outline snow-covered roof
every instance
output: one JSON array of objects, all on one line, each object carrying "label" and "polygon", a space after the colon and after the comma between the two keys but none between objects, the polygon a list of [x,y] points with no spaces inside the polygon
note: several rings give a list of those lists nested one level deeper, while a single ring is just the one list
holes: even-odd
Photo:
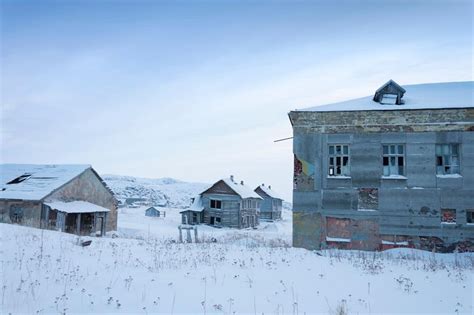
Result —
[{"label": "snow-covered roof", "polygon": [[262,199],[252,188],[248,186],[244,183],[234,180],[236,179],[230,178],[223,178],[222,181],[223,181],[236,193],[243,199],[249,198],[253,198]]},{"label": "snow-covered roof", "polygon": [[[271,186],[266,186],[263,184],[258,187],[262,190],[262,191],[272,198],[279,199],[283,200],[283,198],[277,193],[272,189],[271,190]],[[257,186],[256,190],[258,188]]]},{"label": "snow-covered roof", "polygon": [[433,109],[450,108],[463,108],[474,107],[474,81],[458,82],[434,83],[412,85],[408,85],[403,87],[406,91],[402,99],[405,104],[395,105],[381,104],[377,102],[373,101],[373,96],[369,96],[330,104],[311,107],[298,110],[296,111],[310,111],[319,112],[342,111],[385,110]]},{"label": "snow-covered roof", "polygon": [[195,211],[200,212],[204,210],[204,208],[202,205],[201,195],[199,195],[195,197],[193,202],[190,207],[185,209],[185,211]]},{"label": "snow-covered roof", "polygon": [[44,203],[52,209],[59,210],[57,211],[68,213],[83,213],[104,212],[109,212],[110,210],[106,208],[87,202],[83,201],[61,202],[63,201],[55,201],[46,203]]},{"label": "snow-covered roof", "polygon": [[41,200],[55,190],[68,182],[82,173],[87,169],[91,167],[90,165],[42,165],[20,164],[0,164],[0,199]]}]

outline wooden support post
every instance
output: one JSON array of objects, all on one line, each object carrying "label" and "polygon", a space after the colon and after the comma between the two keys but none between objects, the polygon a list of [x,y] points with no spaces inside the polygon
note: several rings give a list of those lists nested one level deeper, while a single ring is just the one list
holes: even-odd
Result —
[{"label": "wooden support post", "polygon": [[182,235],[182,230],[181,226],[178,227],[179,231],[179,242],[182,243],[183,242]]},{"label": "wooden support post", "polygon": [[198,227],[194,226],[194,233],[195,243],[198,243],[198,235],[197,228]]},{"label": "wooden support post", "polygon": [[192,243],[192,241],[191,232],[189,228],[186,229],[187,233],[187,241],[188,243]]},{"label": "wooden support post", "polygon": [[81,215],[82,214],[78,213],[76,219],[76,235],[80,235],[80,227]]}]

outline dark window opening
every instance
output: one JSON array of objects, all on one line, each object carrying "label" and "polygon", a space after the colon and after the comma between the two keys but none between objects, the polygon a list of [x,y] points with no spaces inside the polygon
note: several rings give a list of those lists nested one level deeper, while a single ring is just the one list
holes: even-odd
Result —
[{"label": "dark window opening", "polygon": [[474,223],[474,210],[467,210],[466,213],[466,217],[467,223],[472,223],[470,224]]},{"label": "dark window opening", "polygon": [[222,209],[222,202],[220,200],[216,200],[212,199],[210,201],[210,208],[217,209]]}]

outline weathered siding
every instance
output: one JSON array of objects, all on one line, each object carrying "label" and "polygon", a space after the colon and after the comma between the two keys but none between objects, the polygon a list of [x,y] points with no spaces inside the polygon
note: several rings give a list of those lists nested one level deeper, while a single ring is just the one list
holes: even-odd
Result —
[{"label": "weathered siding", "polygon": [[[447,248],[454,244],[463,244],[474,241],[474,226],[466,224],[466,209],[474,209],[474,109],[469,109],[347,112],[291,112],[290,117],[293,124],[294,136],[293,145],[296,165],[300,163],[309,163],[314,171],[311,175],[295,169],[295,180],[293,198],[293,231],[294,247],[319,248],[338,244],[326,241],[327,218],[346,218],[352,221],[349,227],[351,243],[339,244],[346,248],[377,249],[376,243],[381,248],[381,235],[403,237],[409,242],[409,246],[421,248]],[[448,178],[436,175],[435,160],[435,147],[436,143],[460,143],[461,178]],[[382,178],[382,144],[405,144],[405,178]],[[350,178],[328,177],[328,144],[348,144],[350,152]],[[440,212],[443,208],[456,209],[457,224],[441,224]]]},{"label": "weathered siding", "polygon": [[254,191],[263,199],[260,204],[260,213],[259,218],[266,220],[276,220],[281,219],[282,204],[282,200],[271,197],[267,194],[259,187]]},{"label": "weathered siding", "polygon": [[113,195],[104,185],[94,172],[90,168],[80,175],[45,198],[44,199],[45,202],[56,200],[67,202],[74,201],[86,201],[111,210],[107,214],[106,231],[113,231],[117,230],[117,201]]},{"label": "weathered siding", "polygon": [[7,200],[0,200],[0,222],[5,223],[14,223],[11,219],[11,215],[14,207],[20,208],[23,215],[21,222],[18,222],[19,224],[33,227],[40,228],[41,227],[42,203],[38,201]]}]

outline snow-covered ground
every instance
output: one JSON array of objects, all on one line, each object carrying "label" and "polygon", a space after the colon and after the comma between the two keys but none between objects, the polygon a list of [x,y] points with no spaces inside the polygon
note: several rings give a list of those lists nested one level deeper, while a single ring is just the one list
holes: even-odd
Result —
[{"label": "snow-covered ground", "polygon": [[49,314],[66,313],[124,313],[147,314],[157,313],[180,314],[309,314],[313,313],[338,314],[343,308],[350,314],[441,314],[472,313],[474,254],[438,254],[406,249],[399,249],[379,253],[335,250],[318,252],[290,247],[291,237],[291,216],[285,211],[284,220],[274,223],[264,223],[256,230],[217,229],[199,225],[199,236],[206,241],[200,243],[178,244],[179,209],[168,208],[165,219],[144,217],[144,209],[119,209],[119,237],[93,238],[90,247],[77,246],[78,238],[73,235],[0,223],[1,299],[1,313]]}]

